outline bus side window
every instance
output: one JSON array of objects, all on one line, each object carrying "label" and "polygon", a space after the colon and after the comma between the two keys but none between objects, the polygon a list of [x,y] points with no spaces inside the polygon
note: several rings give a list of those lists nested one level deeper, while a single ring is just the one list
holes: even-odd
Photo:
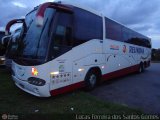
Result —
[{"label": "bus side window", "polygon": [[66,32],[65,36],[66,40],[66,45],[68,46],[72,46],[72,40],[71,42],[72,36],[72,28],[70,27],[66,27]]},{"label": "bus side window", "polygon": [[53,49],[52,58],[55,58],[67,52],[72,49],[73,33],[72,27],[73,25],[72,18],[72,14],[67,13],[63,12],[59,12],[57,15],[57,19],[54,33],[52,34],[54,34],[53,39]]},{"label": "bus side window", "polygon": [[98,39],[102,40],[103,38],[103,28],[102,17],[99,16],[87,11],[80,8],[76,8],[75,6],[74,11],[74,23],[73,21],[74,25],[74,44],[73,42],[74,47],[83,43],[88,42],[86,41],[94,39]]},{"label": "bus side window", "polygon": [[58,25],[56,29],[56,31],[54,43],[55,47],[54,45],[55,49],[59,49],[57,48],[57,44],[60,48],[61,45],[68,46],[72,46],[71,40],[72,38],[71,39],[72,35],[72,31],[71,27],[67,27],[59,25]]}]

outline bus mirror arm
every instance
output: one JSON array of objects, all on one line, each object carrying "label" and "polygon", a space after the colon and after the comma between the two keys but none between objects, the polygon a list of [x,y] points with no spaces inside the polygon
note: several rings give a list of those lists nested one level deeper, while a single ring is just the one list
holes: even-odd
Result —
[{"label": "bus mirror arm", "polygon": [[[8,36],[4,36],[2,39],[0,44],[4,45],[6,40],[7,42],[11,39],[10,38],[11,36],[9,34]],[[8,41],[7,41],[7,40],[8,40]]]},{"label": "bus mirror arm", "polygon": [[58,9],[68,12],[73,13],[73,11],[69,8],[65,6],[58,3],[48,2],[41,4],[39,8],[38,9],[37,13],[36,14],[36,25],[40,27],[42,27],[44,22],[44,14],[46,9],[49,8]]},{"label": "bus mirror arm", "polygon": [[14,19],[9,22],[8,23],[6,26],[5,31],[5,35],[10,35],[10,28],[13,24],[18,23],[24,23],[24,19]]}]

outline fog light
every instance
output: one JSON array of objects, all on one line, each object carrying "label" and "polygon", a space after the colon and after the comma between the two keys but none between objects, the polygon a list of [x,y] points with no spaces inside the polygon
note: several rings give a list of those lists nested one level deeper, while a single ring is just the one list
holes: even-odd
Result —
[{"label": "fog light", "polygon": [[1,61],[5,61],[5,58],[0,58]]},{"label": "fog light", "polygon": [[39,78],[31,77],[29,78],[28,79],[28,83],[38,86],[42,86],[45,85],[46,81]]}]

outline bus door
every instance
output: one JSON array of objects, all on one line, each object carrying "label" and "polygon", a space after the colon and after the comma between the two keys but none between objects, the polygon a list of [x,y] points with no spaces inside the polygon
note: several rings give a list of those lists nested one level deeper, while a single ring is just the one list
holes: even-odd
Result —
[{"label": "bus door", "polygon": [[[61,12],[57,12],[55,18],[54,22],[53,23],[53,28],[54,28],[52,37],[51,52],[51,59],[56,59],[57,65],[55,62],[54,65],[56,64],[56,66],[59,70],[59,76],[60,77],[56,78],[55,83],[54,85],[51,85],[51,89],[54,89],[63,87],[68,85],[72,83],[72,62],[70,58],[68,57],[63,58],[63,54],[64,54],[72,49],[73,37],[73,20],[72,22],[73,14],[71,13]],[[51,69],[52,71],[52,68]]]},{"label": "bus door", "polygon": [[55,29],[54,38],[54,46],[53,50],[54,50],[52,58],[53,57],[58,57],[63,54],[70,50],[71,50],[72,46],[72,27],[73,29],[72,24],[73,24],[72,21],[72,14],[61,12],[58,15],[57,13],[58,18],[57,20],[57,24]]}]

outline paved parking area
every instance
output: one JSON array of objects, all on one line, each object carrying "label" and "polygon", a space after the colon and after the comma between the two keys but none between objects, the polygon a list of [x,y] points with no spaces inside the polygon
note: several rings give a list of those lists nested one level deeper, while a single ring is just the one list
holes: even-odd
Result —
[{"label": "paved parking area", "polygon": [[141,110],[146,113],[151,114],[160,114],[160,63],[153,63],[152,62],[151,67],[147,68],[144,73],[138,74],[133,74],[129,75],[119,78],[109,81],[105,82],[101,85],[96,88],[95,90],[91,91],[91,94],[98,97],[99,98],[104,100],[122,104],[126,105],[133,108],[137,108]]}]

